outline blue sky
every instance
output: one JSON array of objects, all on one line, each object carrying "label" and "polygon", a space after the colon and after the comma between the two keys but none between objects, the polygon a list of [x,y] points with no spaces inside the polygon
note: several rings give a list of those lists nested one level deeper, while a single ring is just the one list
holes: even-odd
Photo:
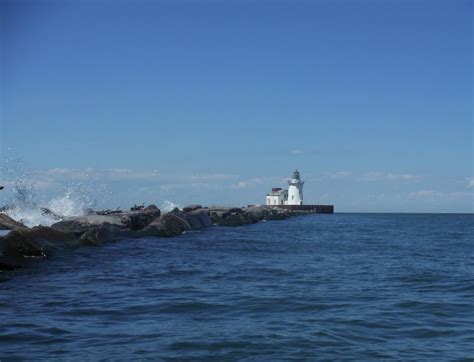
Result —
[{"label": "blue sky", "polygon": [[[80,179],[91,178],[109,189],[103,203],[110,206],[169,200],[182,205],[190,203],[241,205],[263,203],[265,194],[272,186],[281,186],[297,167],[306,181],[305,202],[335,204],[337,211],[472,212],[474,199],[472,94],[473,76],[472,1],[156,1],[1,1],[1,159],[19,156],[39,191],[52,195]],[[4,184],[12,176],[3,174]]]}]

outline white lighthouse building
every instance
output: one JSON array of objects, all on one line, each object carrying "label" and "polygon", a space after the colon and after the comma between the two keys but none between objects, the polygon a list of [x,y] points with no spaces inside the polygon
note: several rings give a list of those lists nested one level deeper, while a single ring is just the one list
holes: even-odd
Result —
[{"label": "white lighthouse building", "polygon": [[303,205],[303,189],[304,181],[301,180],[300,177],[298,170],[295,170],[292,177],[293,178],[288,181],[289,188],[288,189],[288,196],[287,205]]},{"label": "white lighthouse building", "polygon": [[266,199],[266,205],[271,205],[275,206],[280,205],[303,205],[303,189],[304,181],[301,180],[298,170],[295,170],[292,177],[288,182],[289,187],[287,191],[280,188],[273,188],[271,193],[267,194]]}]

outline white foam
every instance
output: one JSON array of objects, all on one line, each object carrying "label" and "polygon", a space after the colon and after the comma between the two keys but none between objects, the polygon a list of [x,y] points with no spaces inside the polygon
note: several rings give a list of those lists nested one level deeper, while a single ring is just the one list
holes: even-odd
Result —
[{"label": "white foam", "polygon": [[[63,181],[63,191],[52,195],[54,191],[61,183],[56,184],[54,188],[47,190],[43,187],[44,183],[40,182],[23,167],[23,163],[19,157],[12,157],[0,161],[0,173],[3,185],[7,186],[0,194],[0,205],[10,205],[3,212],[15,220],[29,227],[33,227],[38,225],[49,226],[63,218],[81,216],[98,207],[97,197],[101,197],[100,207],[104,204],[111,195],[107,185],[103,183],[103,176],[100,170],[89,169],[85,172],[75,176],[73,180],[68,180],[66,185]],[[180,205],[167,200],[161,204],[161,211],[169,212]],[[43,208],[48,209],[51,213],[43,212]],[[55,183],[54,179],[49,182]]]},{"label": "white foam", "polygon": [[[69,189],[63,196],[55,198],[47,203],[43,206],[31,202],[25,203],[18,203],[4,211],[5,214],[17,221],[20,222],[29,227],[38,226],[38,225],[49,226],[58,221],[58,215],[62,218],[67,217],[80,216],[85,214],[89,206],[86,202],[79,197],[74,197]],[[47,214],[41,210],[42,206],[50,210],[54,214]]]},{"label": "white foam", "polygon": [[169,212],[173,210],[175,208],[179,208],[181,207],[177,204],[167,200],[165,200],[161,205],[161,211],[165,212]]}]

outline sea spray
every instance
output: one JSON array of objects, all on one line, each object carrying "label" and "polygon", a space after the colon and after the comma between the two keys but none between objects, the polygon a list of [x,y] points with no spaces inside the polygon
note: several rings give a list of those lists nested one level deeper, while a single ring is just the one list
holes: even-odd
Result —
[{"label": "sea spray", "polygon": [[[84,170],[72,169],[53,169],[48,171],[36,172],[26,169],[20,157],[14,156],[0,161],[0,184],[7,186],[0,194],[0,211],[29,227],[40,225],[49,226],[63,218],[83,215],[95,210],[102,208],[110,201],[112,194],[106,173],[102,170],[90,168]],[[180,205],[165,199],[159,206],[164,213],[180,207]]]},{"label": "sea spray", "polygon": [[165,200],[161,205],[161,210],[164,212],[169,212],[176,208],[180,208],[180,205],[177,204],[167,200]]},{"label": "sea spray", "polygon": [[2,160],[0,167],[0,180],[6,187],[0,195],[0,205],[5,205],[0,209],[7,215],[29,227],[40,225],[49,226],[58,221],[59,218],[83,215],[92,209],[100,206],[97,200],[101,196],[101,202],[105,201],[110,194],[107,185],[100,181],[100,174],[91,169],[73,175],[74,179],[65,179],[59,180],[48,172],[34,173],[25,169],[20,157],[15,156]]},{"label": "sea spray", "polygon": [[4,213],[18,221],[29,227],[40,225],[49,226],[61,219],[65,217],[80,216],[85,214],[96,205],[96,200],[91,198],[86,195],[79,193],[72,187],[69,187],[64,190],[62,195],[56,197],[48,201],[39,203],[34,201],[28,202],[19,202],[15,200],[11,204],[4,208]]}]

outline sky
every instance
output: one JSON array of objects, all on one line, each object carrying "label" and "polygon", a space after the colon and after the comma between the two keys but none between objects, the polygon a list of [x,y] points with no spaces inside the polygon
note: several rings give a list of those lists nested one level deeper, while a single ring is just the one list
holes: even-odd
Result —
[{"label": "sky", "polygon": [[17,173],[25,173],[37,192],[52,196],[79,182],[87,183],[103,205],[126,207],[134,203],[190,203],[235,205],[262,204],[271,187],[283,187],[296,167],[305,181],[305,204],[333,204],[339,212],[473,212],[474,193],[473,158],[473,2],[469,0],[239,1],[118,1],[103,0],[51,1],[0,0],[1,31],[0,56],[0,163],[9,164],[0,175],[0,181],[9,186]]}]

